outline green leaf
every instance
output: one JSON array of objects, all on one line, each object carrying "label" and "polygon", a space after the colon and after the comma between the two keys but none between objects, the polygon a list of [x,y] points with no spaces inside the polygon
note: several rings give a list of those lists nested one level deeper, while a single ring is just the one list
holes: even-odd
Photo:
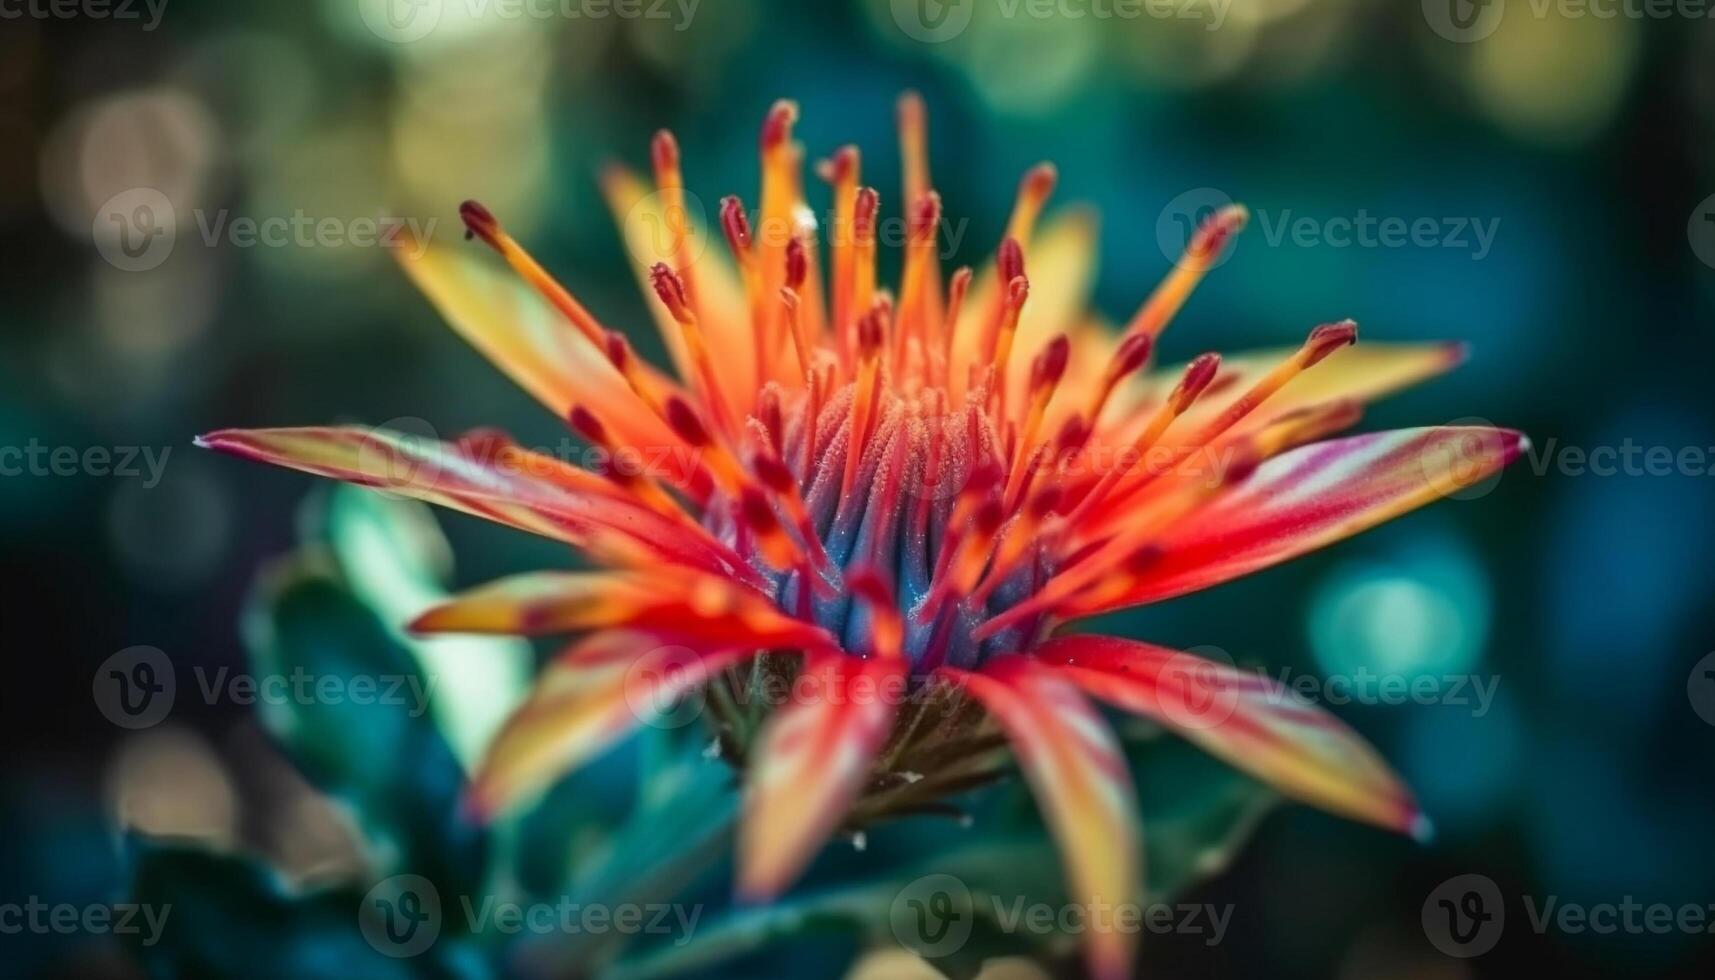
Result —
[{"label": "green leaf", "polygon": [[425,674],[440,679],[429,701],[437,723],[467,772],[477,765],[490,740],[528,691],[535,667],[531,644],[519,638],[480,636],[418,637],[404,629],[422,611],[448,598],[453,565],[450,548],[428,505],[344,484],[310,497],[301,516],[302,537],[310,547],[326,547],[351,591],[376,612],[394,638],[417,659]]},{"label": "green leaf", "polygon": [[[365,937],[360,918],[366,896],[354,887],[293,894],[267,868],[242,858],[134,839],[131,843],[135,865],[131,901],[144,910],[138,918],[145,928],[133,934],[131,946],[149,975],[187,980],[226,980],[236,976],[291,978],[295,980],[345,980],[358,976],[374,980],[476,980],[492,973],[474,951],[454,938],[440,937],[427,949],[408,957],[386,955]],[[158,933],[146,926],[149,913],[161,927]]]},{"label": "green leaf", "polygon": [[450,894],[471,894],[481,885],[485,867],[486,835],[459,812],[465,774],[429,714],[427,697],[445,680],[422,670],[379,619],[324,562],[309,554],[289,561],[266,575],[250,598],[244,630],[256,676],[280,685],[273,696],[259,698],[257,709],[262,724],[314,784],[352,807],[371,842],[380,845],[378,867],[384,873],[418,873]]}]

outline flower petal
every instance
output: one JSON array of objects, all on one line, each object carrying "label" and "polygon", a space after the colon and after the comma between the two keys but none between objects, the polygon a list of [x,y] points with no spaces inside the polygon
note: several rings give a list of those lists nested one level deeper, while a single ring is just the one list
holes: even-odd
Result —
[{"label": "flower petal", "polygon": [[769,722],[754,754],[739,842],[739,893],[749,900],[769,900],[785,890],[814,856],[819,845],[839,823],[869,777],[875,755],[885,741],[900,701],[904,698],[907,663],[901,658],[860,658],[837,652],[811,656],[794,687],[794,703],[778,712]]},{"label": "flower petal", "polygon": [[468,804],[477,817],[488,820],[603,751],[639,725],[660,723],[664,713],[684,694],[700,686],[721,671],[756,654],[755,649],[695,650],[685,646],[663,645],[658,637],[631,631],[609,631],[578,644],[546,667],[529,700],[508,720],[488,750],[471,787]]},{"label": "flower petal", "polygon": [[1034,650],[1032,655],[1060,666],[1059,672],[1094,697],[1150,718],[1288,796],[1358,820],[1421,836],[1428,827],[1408,789],[1363,739],[1328,712],[1301,700],[1262,673],[1246,671],[1187,653],[1111,636],[1072,635],[1053,638]]},{"label": "flower petal", "polygon": [[1352,535],[1435,500],[1470,488],[1517,458],[1526,443],[1522,434],[1508,430],[1477,427],[1436,427],[1365,434],[1301,447],[1264,462],[1249,478],[1177,522],[1152,545],[1156,559],[1138,569],[1129,587],[1106,591],[1096,600],[1069,600],[1059,611],[1068,616],[1085,616],[1164,599],[1216,585],[1287,560]]},{"label": "flower petal", "polygon": [[[565,419],[574,404],[581,404],[601,417],[624,443],[640,447],[678,446],[677,440],[658,417],[643,406],[608,357],[526,284],[482,255],[426,244],[416,249],[395,249],[404,270],[454,329],[559,418]],[[655,377],[657,384],[671,386],[664,378]]]},{"label": "flower petal", "polygon": [[716,543],[693,523],[675,521],[623,495],[606,480],[550,457],[511,447],[482,452],[424,438],[360,426],[217,431],[196,440],[202,446],[364,486],[379,488],[455,509],[527,531],[575,544],[608,560],[632,564],[657,562],[661,559],[715,573],[741,575],[754,583],[759,579],[748,566],[736,566]]},{"label": "flower petal", "polygon": [[670,572],[614,573],[534,572],[501,579],[473,589],[425,612],[410,627],[419,632],[485,633],[540,635],[595,629],[626,628],[646,630],[658,636],[708,644],[740,643],[760,648],[836,648],[835,640],[821,628],[783,614],[769,599],[727,578]]},{"label": "flower petal", "polygon": [[[975,673],[942,667],[937,673],[961,685],[983,703],[1004,730],[1065,857],[1071,900],[1109,909],[1139,900],[1141,873],[1141,824],[1125,759],[1113,733],[1091,703],[1053,666],[1023,656],[1000,656]],[[1092,928],[1085,952],[1092,977],[1104,980],[1130,976],[1135,936],[1125,930]]]}]

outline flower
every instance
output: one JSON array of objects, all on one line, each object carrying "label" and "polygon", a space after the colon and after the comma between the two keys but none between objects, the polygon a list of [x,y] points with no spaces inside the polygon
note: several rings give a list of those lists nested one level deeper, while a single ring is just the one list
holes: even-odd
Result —
[{"label": "flower", "polygon": [[[627,230],[675,375],[648,364],[543,269],[478,203],[461,207],[468,233],[495,249],[529,289],[461,249],[399,250],[407,271],[459,330],[600,452],[582,468],[484,429],[447,445],[359,427],[215,431],[202,445],[428,500],[573,544],[609,571],[529,573],[481,587],[423,614],[416,630],[586,635],[548,665],[533,694],[496,739],[470,793],[485,816],[527,797],[690,691],[707,688],[719,753],[747,774],[739,847],[740,894],[762,900],[785,890],[830,834],[893,815],[937,809],[948,794],[1003,774],[1009,745],[1066,857],[1070,894],[1090,903],[1130,903],[1141,885],[1139,818],[1121,747],[1093,702],[1145,715],[1292,797],[1400,832],[1428,827],[1408,790],[1351,730],[1256,674],[1134,640],[1062,631],[1080,619],[1205,588],[1316,549],[1490,476],[1522,451],[1518,433],[1481,427],[1414,429],[1319,441],[1353,422],[1363,401],[1451,368],[1463,352],[1445,344],[1354,348],[1355,323],[1319,325],[1296,350],[1150,371],[1156,340],[1246,220],[1238,206],[1211,215],[1192,236],[1183,258],[1120,331],[1105,328],[1082,309],[1094,232],[1082,212],[1038,222],[1057,177],[1049,164],[1029,171],[992,268],[943,276],[938,261],[939,197],[929,186],[923,105],[908,95],[900,107],[905,202],[903,274],[896,294],[876,285],[879,196],[860,182],[858,150],[844,147],[818,168],[834,199],[825,242],[803,197],[793,103],[776,103],[761,130],[761,204],[754,221],[737,198],[723,200],[718,220],[730,261],[690,219],[676,141],[663,131],[653,143],[654,187],[618,166],[604,174],[604,190]],[[1112,929],[1091,934],[1086,955],[1096,977],[1129,973],[1132,938]]]}]

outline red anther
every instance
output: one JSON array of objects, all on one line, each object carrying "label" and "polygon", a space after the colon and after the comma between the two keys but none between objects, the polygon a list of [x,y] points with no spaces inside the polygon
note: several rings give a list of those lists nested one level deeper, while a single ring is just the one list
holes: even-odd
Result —
[{"label": "red anther", "polygon": [[740,198],[735,195],[728,195],[721,200],[720,216],[723,232],[734,254],[742,256],[748,253],[751,247],[751,231],[749,221]]},{"label": "red anther", "polygon": [[1154,336],[1143,331],[1126,337],[1115,352],[1113,365],[1110,369],[1114,377],[1122,377],[1139,369],[1145,364],[1153,352]]},{"label": "red anther", "polygon": [[770,110],[762,128],[760,144],[763,151],[773,150],[790,138],[792,127],[798,118],[798,108],[795,102],[783,99],[774,103]]},{"label": "red anther", "polygon": [[1046,198],[1053,192],[1058,180],[1057,168],[1053,163],[1045,161],[1031,168],[1021,180],[1021,189],[1028,195],[1038,198]]},{"label": "red anther", "polygon": [[1008,237],[1001,243],[997,256],[997,264],[1000,280],[1007,283],[1025,275],[1024,255],[1021,247],[1015,239]]},{"label": "red anther", "polygon": [[963,488],[964,493],[974,495],[986,492],[1000,483],[1004,476],[1004,471],[998,462],[991,459],[983,462],[972,469]]},{"label": "red anther", "polygon": [[875,223],[879,205],[879,194],[871,187],[860,187],[856,194],[853,219],[854,235],[860,240],[873,240],[875,229]]},{"label": "red anther", "polygon": [[765,452],[757,452],[753,458],[753,469],[758,479],[771,490],[777,493],[785,494],[796,488],[796,480],[781,460],[772,454]]},{"label": "red anther", "polygon": [[1070,342],[1066,334],[1059,334],[1047,344],[1032,362],[1032,373],[1030,385],[1033,390],[1039,390],[1043,387],[1057,385],[1063,376],[1069,361]]},{"label": "red anther", "polygon": [[656,263],[652,268],[650,274],[651,282],[657,294],[677,321],[683,324],[693,322],[683,281],[677,273],[664,263]]},{"label": "red anther", "polygon": [[1029,291],[1029,281],[1025,276],[1020,275],[1011,279],[1007,284],[1006,302],[1009,309],[1018,309],[1022,307],[1027,299]]},{"label": "red anther", "polygon": [[855,171],[859,159],[857,147],[850,145],[841,147],[831,158],[817,162],[817,173],[820,178],[831,184],[839,184],[850,178]]},{"label": "red anther", "polygon": [[772,382],[764,387],[759,397],[757,408],[757,419],[777,446],[782,439],[784,431],[783,416],[781,404],[781,392],[778,385]]},{"label": "red anther", "polygon": [[747,524],[759,532],[772,532],[778,528],[779,522],[766,496],[755,486],[747,486],[741,489],[740,506],[741,515]]},{"label": "red anther", "polygon": [[479,237],[492,247],[499,248],[499,226],[496,218],[487,208],[474,200],[465,200],[459,207],[460,216],[466,227],[466,238]]},{"label": "red anther", "polygon": [[973,525],[977,533],[981,536],[986,537],[995,533],[1003,522],[1006,516],[1004,508],[1000,500],[996,497],[990,497],[981,506],[973,518]]},{"label": "red anther", "polygon": [[1357,323],[1349,319],[1339,322],[1320,325],[1311,332],[1303,348],[1304,366],[1308,367],[1318,362],[1342,347],[1355,343],[1357,338]]},{"label": "red anther", "polygon": [[942,207],[940,195],[934,191],[929,191],[917,200],[910,219],[909,239],[914,242],[920,242],[926,239],[932,239],[940,219]]},{"label": "red anther", "polygon": [[878,355],[885,341],[887,309],[884,305],[878,304],[860,319],[858,325],[858,344],[860,356],[866,359]]},{"label": "red anther", "polygon": [[680,164],[679,147],[673,134],[669,130],[661,129],[655,135],[651,143],[652,161],[657,175],[678,171]]},{"label": "red anther", "polygon": [[1173,412],[1181,415],[1209,386],[1217,374],[1220,364],[1220,354],[1210,352],[1199,356],[1188,365],[1184,375],[1169,397]]},{"label": "red anther", "polygon": [[1125,559],[1124,565],[1125,571],[1133,575],[1141,574],[1147,571],[1164,557],[1165,551],[1157,544],[1152,543],[1140,547]]},{"label": "red anther", "polygon": [[795,237],[788,241],[786,249],[786,285],[795,291],[801,288],[806,279],[808,270],[806,252],[801,240]]},{"label": "red anther", "polygon": [[846,587],[851,594],[875,607],[892,608],[895,600],[892,587],[882,573],[869,564],[863,564],[846,575]]},{"label": "red anther", "polygon": [[581,405],[573,405],[570,411],[568,420],[572,428],[592,444],[599,445],[607,445],[607,435],[605,427],[596,416]]},{"label": "red anther", "polygon": [[666,405],[667,420],[671,428],[689,445],[695,447],[703,447],[711,444],[708,431],[695,410],[683,399],[676,395],[669,398]]},{"label": "red anther", "polygon": [[1055,450],[1057,455],[1064,456],[1080,448],[1088,437],[1089,425],[1081,415],[1073,415],[1064,422],[1055,440]]},{"label": "red anther", "polygon": [[1226,246],[1231,237],[1244,227],[1248,219],[1248,211],[1241,205],[1228,205],[1212,215],[1199,226],[1188,249],[1193,256],[1208,259],[1218,256]]},{"label": "red anther", "polygon": [[618,370],[623,373],[629,364],[631,353],[629,343],[623,335],[615,331],[609,330],[604,336],[604,352],[611,364]]},{"label": "red anther", "polygon": [[1042,488],[1032,496],[1027,505],[1027,511],[1031,518],[1038,521],[1045,517],[1057,507],[1063,496],[1062,488],[1057,485],[1051,484]]}]

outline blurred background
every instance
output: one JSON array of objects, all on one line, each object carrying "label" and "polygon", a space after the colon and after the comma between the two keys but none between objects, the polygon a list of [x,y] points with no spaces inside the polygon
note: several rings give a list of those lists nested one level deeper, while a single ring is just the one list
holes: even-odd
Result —
[{"label": "blurred background", "polygon": [[[120,826],[263,854],[290,878],[353,860],[325,807],[271,745],[248,704],[185,694],[189,670],[245,669],[239,617],[261,567],[295,546],[310,479],[200,452],[190,437],[218,427],[365,422],[447,434],[497,424],[540,446],[562,438],[558,424],[457,338],[395,268],[388,227],[454,240],[459,200],[480,198],[603,319],[651,336],[595,175],[611,159],[645,169],[651,132],[674,129],[698,198],[756,193],[755,129],[774,98],[797,98],[810,159],[855,141],[887,209],[900,198],[893,100],[915,88],[930,107],[932,174],[961,237],[946,264],[982,262],[1001,235],[1019,175],[1042,158],[1060,167],[1056,206],[1089,205],[1101,215],[1095,306],[1123,319],[1170,266],[1187,214],[1225,197],[1250,205],[1253,224],[1164,338],[1164,359],[1293,343],[1314,323],[1352,316],[1370,340],[1452,339],[1470,344],[1463,369],[1370,409],[1366,428],[1484,419],[1529,432],[1536,449],[1494,484],[1253,579],[1124,616],[1119,631],[1308,677],[1401,677],[1427,696],[1325,698],[1401,769],[1440,831],[1425,847],[1291,806],[1271,814],[1228,870],[1192,895],[1236,910],[1224,943],[1170,934],[1145,941],[1144,976],[1506,978],[1528,965],[1561,976],[1710,976],[1715,940],[1698,929],[1608,935],[1531,927],[1524,902],[1715,906],[1715,686],[1701,661],[1714,649],[1715,458],[1715,22],[1704,5],[1438,0],[1056,0],[676,0],[623,5],[419,0],[0,2],[0,448],[0,609],[9,674],[0,692],[0,902],[103,902],[126,891]],[[1507,930],[1486,956],[1452,958],[1425,931],[1432,892],[1463,874],[1484,874],[1506,896]],[[180,671],[180,696],[163,722],[133,732],[103,712],[99,666],[138,644],[166,651]],[[122,947],[88,935],[6,935],[0,946],[20,976],[137,976]],[[566,560],[558,547],[473,520],[444,517],[461,585]],[[744,975],[787,975],[764,954]]]}]

